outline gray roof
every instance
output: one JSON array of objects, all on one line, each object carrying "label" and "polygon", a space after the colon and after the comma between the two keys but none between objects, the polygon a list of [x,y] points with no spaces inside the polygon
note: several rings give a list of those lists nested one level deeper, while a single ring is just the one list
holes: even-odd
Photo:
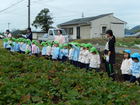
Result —
[{"label": "gray roof", "polygon": [[113,15],[113,13],[108,13],[110,14],[104,14],[92,17],[88,17],[84,18],[74,19],[70,21],[60,24],[58,25],[60,26],[71,25],[82,24],[86,24],[91,21],[104,17],[109,15]]}]

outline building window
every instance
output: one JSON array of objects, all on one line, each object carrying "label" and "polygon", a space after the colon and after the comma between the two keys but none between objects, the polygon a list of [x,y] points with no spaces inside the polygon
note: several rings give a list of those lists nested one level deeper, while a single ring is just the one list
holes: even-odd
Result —
[{"label": "building window", "polygon": [[67,34],[72,35],[73,35],[73,28],[64,28],[64,30],[65,30]]},{"label": "building window", "polygon": [[102,28],[102,34],[105,34],[107,29],[106,25],[105,27],[104,25]]}]

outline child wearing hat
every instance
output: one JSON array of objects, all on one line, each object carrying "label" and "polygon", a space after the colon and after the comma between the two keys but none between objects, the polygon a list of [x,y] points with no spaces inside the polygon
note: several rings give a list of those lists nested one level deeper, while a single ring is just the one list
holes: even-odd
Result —
[{"label": "child wearing hat", "polygon": [[122,76],[124,81],[129,81],[130,80],[131,72],[130,68],[132,63],[132,59],[130,58],[131,50],[124,50],[123,52],[124,58],[121,65],[121,70]]},{"label": "child wearing hat", "polygon": [[57,61],[59,56],[60,51],[59,44],[59,43],[55,41],[54,44],[52,51],[52,60]]},{"label": "child wearing hat", "polygon": [[41,51],[41,55],[44,56],[48,55],[47,54],[47,43],[46,42],[42,42],[41,45],[43,46]]},{"label": "child wearing hat", "polygon": [[89,62],[90,62],[89,67],[90,72],[92,70],[96,70],[96,72],[99,72],[101,62],[99,53],[95,47],[94,47],[90,49]]},{"label": "child wearing hat", "polygon": [[[137,81],[135,80],[139,80],[140,77],[140,54],[139,53],[135,53],[131,55],[132,61],[133,59],[132,64],[130,68],[132,76],[130,78],[130,82],[133,83]],[[140,81],[139,81],[139,82],[140,82]]]},{"label": "child wearing hat", "polygon": [[68,59],[69,50],[68,49],[68,44],[63,44],[63,49],[61,50],[62,56],[63,54],[62,58],[62,62],[66,62]]},{"label": "child wearing hat", "polygon": [[83,59],[84,48],[85,44],[83,43],[79,46],[81,46],[79,56],[78,63],[78,67],[82,68],[80,69],[84,68],[84,64],[82,63]]},{"label": "child wearing hat", "polygon": [[15,38],[11,38],[11,44],[10,42],[11,49],[10,50],[11,52],[15,52],[15,47],[16,41],[15,43],[16,39]]},{"label": "child wearing hat", "polygon": [[7,48],[8,42],[8,38],[4,38],[6,39],[3,39],[3,48]]},{"label": "child wearing hat", "polygon": [[72,61],[73,56],[73,52],[74,50],[70,42],[69,44],[69,51],[68,58],[71,64],[73,64],[73,59]]},{"label": "child wearing hat", "polygon": [[78,43],[73,43],[71,44],[74,50],[73,51],[72,59],[73,63],[77,68],[78,66],[78,62],[80,51],[80,44]]},{"label": "child wearing hat", "polygon": [[38,46],[36,45],[38,45],[37,41],[33,40],[32,43],[32,54],[36,56],[38,56],[38,55],[40,51]]},{"label": "child wearing hat", "polygon": [[14,49],[16,52],[20,52],[20,48],[19,39],[16,39]]},{"label": "child wearing hat", "polygon": [[20,52],[24,54],[25,54],[26,48],[26,39],[22,39],[20,46]]},{"label": "child wearing hat", "polygon": [[7,43],[6,41],[6,49],[10,51],[11,49],[11,39],[8,39]]},{"label": "child wearing hat", "polygon": [[63,52],[64,46],[63,44],[59,44],[60,51],[59,56],[59,61],[62,61],[63,56],[64,56]]},{"label": "child wearing hat", "polygon": [[82,50],[80,56],[81,56],[80,59],[82,60],[78,60],[81,62],[81,68],[84,68],[88,69],[89,65],[89,47],[91,47],[87,44],[85,44]]},{"label": "child wearing hat", "polygon": [[26,45],[25,54],[31,54],[31,40],[29,39],[26,40]]},{"label": "child wearing hat", "polygon": [[47,42],[48,44],[46,50],[47,59],[51,59],[52,46],[51,42]]}]

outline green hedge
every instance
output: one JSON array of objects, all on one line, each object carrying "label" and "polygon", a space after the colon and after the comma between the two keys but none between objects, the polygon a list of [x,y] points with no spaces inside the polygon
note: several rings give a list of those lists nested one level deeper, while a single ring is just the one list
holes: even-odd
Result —
[{"label": "green hedge", "polygon": [[76,68],[68,63],[62,64],[64,63],[49,61],[44,59],[43,57],[37,58],[33,56],[23,55],[16,53],[11,53],[3,49],[0,49],[0,105],[51,105],[55,104],[60,105],[131,105],[140,104],[140,87],[134,84],[113,82],[112,80],[108,78],[106,74],[102,72],[100,73],[89,72],[87,73],[84,69],[80,69]]}]

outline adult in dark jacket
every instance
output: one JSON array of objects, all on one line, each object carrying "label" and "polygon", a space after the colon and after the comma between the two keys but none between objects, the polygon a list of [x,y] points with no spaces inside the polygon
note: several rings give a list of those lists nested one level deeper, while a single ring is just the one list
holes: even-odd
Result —
[{"label": "adult in dark jacket", "polygon": [[114,73],[113,65],[115,64],[115,47],[116,39],[114,35],[113,36],[113,31],[112,30],[108,30],[107,32],[106,30],[106,36],[107,34],[108,41],[105,48],[105,51],[108,56],[108,60],[106,60],[105,64],[106,70],[109,76],[110,78],[111,76],[114,80],[115,71]]},{"label": "adult in dark jacket", "polygon": [[32,33],[32,32],[31,28],[28,28],[27,31],[27,39],[30,39],[32,42],[32,36],[33,38]]}]

